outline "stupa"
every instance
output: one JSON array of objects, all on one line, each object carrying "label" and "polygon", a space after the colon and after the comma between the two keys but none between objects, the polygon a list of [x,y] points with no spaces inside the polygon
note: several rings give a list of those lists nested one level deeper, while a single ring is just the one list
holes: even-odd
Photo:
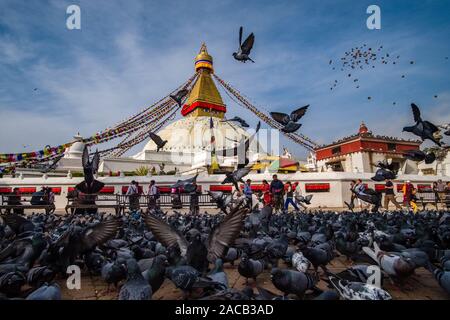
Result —
[{"label": "stupa", "polygon": [[[199,53],[195,58],[195,70],[199,75],[181,111],[182,118],[171,123],[156,133],[163,139],[168,141],[158,153],[155,143],[151,140],[146,143],[142,151],[130,157],[126,157],[105,159],[101,168],[104,172],[113,171],[133,170],[137,167],[164,164],[166,172],[177,168],[178,171],[187,173],[211,165],[211,153],[213,147],[217,150],[234,148],[238,142],[248,138],[255,131],[251,129],[246,130],[235,122],[225,122],[227,109],[211,75],[214,71],[212,56],[208,53],[206,45],[202,44]],[[249,148],[249,158],[251,162],[265,156],[265,152],[255,138]],[[217,157],[218,166],[230,168],[237,166],[237,157],[233,156]],[[210,143],[213,139],[214,144]]]}]

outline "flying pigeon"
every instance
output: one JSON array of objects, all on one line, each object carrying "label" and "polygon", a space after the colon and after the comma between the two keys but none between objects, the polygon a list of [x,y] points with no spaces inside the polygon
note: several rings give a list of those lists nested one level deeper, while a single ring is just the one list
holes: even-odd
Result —
[{"label": "flying pigeon", "polygon": [[240,182],[244,183],[244,182],[242,178],[248,174],[251,170],[251,167],[244,167],[231,172],[224,173],[226,174],[226,178],[223,180],[221,184],[231,183],[235,186],[236,190],[239,190],[238,182]]},{"label": "flying pigeon", "polygon": [[295,197],[298,202],[306,203],[305,204],[309,205],[312,203],[310,202],[313,196],[314,195],[310,195],[304,196],[299,195],[295,196]]},{"label": "flying pigeon", "polygon": [[379,168],[376,172],[374,177],[370,178],[374,181],[379,181],[377,182],[383,181],[387,179],[396,179],[396,174],[390,170],[389,170],[385,168]]},{"label": "flying pigeon", "polygon": [[231,204],[233,199],[232,198],[232,194],[225,194],[224,192],[218,191],[208,191],[208,193],[211,197],[213,201],[217,204],[218,208],[225,213],[227,213],[227,209]]},{"label": "flying pigeon", "polygon": [[86,194],[90,194],[97,193],[104,187],[104,183],[99,181],[95,179],[94,175],[98,170],[100,162],[100,155],[97,150],[91,160],[87,146],[85,146],[83,151],[82,158],[82,162],[84,177],[84,181],[76,185],[75,188],[79,191]]},{"label": "flying pigeon", "polygon": [[413,126],[405,127],[404,126],[403,131],[410,132],[418,136],[423,140],[428,139],[432,141],[439,146],[441,146],[440,141],[436,140],[433,134],[439,130],[435,125],[428,121],[422,120],[420,110],[416,104],[412,103],[411,105],[414,118],[414,121],[417,123]]},{"label": "flying pigeon", "polygon": [[187,89],[183,89],[172,95],[170,95],[170,99],[171,97],[179,106],[180,107],[182,106],[182,102],[183,100],[189,92]]},{"label": "flying pigeon", "polygon": [[[244,208],[230,213],[224,218],[222,222],[215,227],[210,234],[207,243],[207,260],[214,263],[216,259],[221,258],[225,255],[228,248],[232,244],[239,234],[242,228],[244,219],[247,209]],[[150,214],[145,214],[144,219],[146,224],[158,240],[160,242],[167,248],[174,246],[178,246],[182,255],[186,255],[188,250],[189,245],[186,239],[179,232],[163,221]]]},{"label": "flying pigeon", "polygon": [[243,28],[241,25],[239,32],[239,45],[238,52],[233,52],[233,57],[237,60],[245,63],[248,59],[249,60],[254,63],[254,62],[249,56],[251,50],[253,46],[255,37],[253,33],[252,32],[242,44],[242,40]]},{"label": "flying pigeon", "polygon": [[437,126],[445,130],[444,133],[445,135],[450,136],[450,123],[443,125],[439,125]]},{"label": "flying pigeon", "polygon": [[261,126],[261,122],[258,122],[255,132],[247,139],[244,138],[239,144],[233,148],[227,149],[217,150],[216,153],[217,155],[226,157],[227,156],[237,156],[238,160],[238,169],[245,167],[249,162],[247,155],[251,143],[258,132]]},{"label": "flying pigeon", "polygon": [[44,165],[36,165],[35,168],[39,170],[42,173],[47,173],[51,171],[56,169],[58,163],[62,158],[65,155],[63,154],[54,158]]},{"label": "flying pigeon", "polygon": [[434,152],[430,152],[426,154],[426,153],[420,150],[407,150],[403,155],[405,158],[414,161],[418,162],[425,161],[426,164],[430,164],[434,162],[436,158]]},{"label": "flying pigeon", "polygon": [[158,135],[152,132],[149,132],[149,136],[153,141],[156,144],[157,148],[157,152],[159,152],[159,150],[163,148],[168,141],[166,140],[162,140],[162,138]]},{"label": "flying pigeon", "polygon": [[276,112],[272,112],[270,113],[273,119],[284,126],[281,130],[282,131],[287,133],[291,133],[297,131],[301,126],[301,124],[298,124],[297,121],[304,116],[309,106],[310,105],[306,105],[306,106],[300,108],[294,111],[289,115],[284,113]]},{"label": "flying pigeon", "polygon": [[237,116],[234,117],[230,119],[222,120],[222,122],[237,122],[243,127],[248,128],[249,126],[247,122],[241,118]]},{"label": "flying pigeon", "polygon": [[197,173],[194,177],[183,180],[179,180],[174,184],[170,187],[173,188],[183,188],[185,192],[190,192],[194,191],[195,186],[192,184],[197,181],[196,180],[198,176],[198,174]]}]

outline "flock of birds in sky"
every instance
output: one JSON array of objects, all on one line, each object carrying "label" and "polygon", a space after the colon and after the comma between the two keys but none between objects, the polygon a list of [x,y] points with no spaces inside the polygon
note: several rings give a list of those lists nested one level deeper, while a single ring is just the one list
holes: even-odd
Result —
[{"label": "flock of birds in sky", "polygon": [[[348,79],[357,90],[361,87],[361,80],[365,76],[359,72],[362,70],[369,70],[389,65],[395,66],[403,63],[400,55],[387,52],[382,45],[377,48],[373,48],[364,43],[362,46],[352,48],[344,53],[344,54],[338,61],[329,60],[329,64],[333,71],[339,71],[345,74]],[[336,78],[330,86],[330,92],[336,89],[339,83],[339,82]],[[416,60],[410,60],[406,63],[409,65],[414,65]],[[406,79],[406,74],[401,74],[400,79]],[[368,96],[367,99],[372,101],[372,96]],[[438,94],[434,94],[433,97],[438,98]],[[393,101],[392,104],[397,105],[397,101]],[[448,60],[447,56],[444,60]]]}]

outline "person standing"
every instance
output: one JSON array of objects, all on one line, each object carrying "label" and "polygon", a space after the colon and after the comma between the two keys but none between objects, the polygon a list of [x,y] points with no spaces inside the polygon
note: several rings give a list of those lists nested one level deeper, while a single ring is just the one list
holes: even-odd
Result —
[{"label": "person standing", "polygon": [[135,180],[133,180],[127,190],[126,195],[128,196],[129,200],[129,208],[132,213],[137,211],[140,209],[139,202],[139,196],[140,198],[138,184]]},{"label": "person standing", "polygon": [[413,186],[412,184],[408,179],[404,184],[402,188],[403,196],[403,201],[408,211],[410,210],[410,207],[412,198]]},{"label": "person standing", "polygon": [[394,185],[391,179],[387,179],[385,185],[385,189],[384,206],[385,210],[388,210],[389,204],[389,202],[392,202],[395,206],[396,208],[400,210],[402,209],[400,205],[398,203],[395,198],[394,189]]},{"label": "person standing", "polygon": [[246,207],[250,209],[252,209],[253,205],[252,197],[253,193],[251,186],[251,180],[249,179],[247,179],[245,184],[244,185],[243,192],[245,196],[246,202]]},{"label": "person standing", "polygon": [[171,189],[172,207],[174,209],[180,209],[182,208],[181,195],[181,191],[179,187],[174,187],[172,188]]},{"label": "person standing", "polygon": [[292,185],[290,181],[287,181],[286,184],[286,198],[284,206],[284,210],[287,212],[288,212],[289,204],[290,204],[294,207],[297,212],[299,209],[295,202],[294,201],[294,192],[295,188]]},{"label": "person standing", "polygon": [[[7,202],[8,206],[9,205],[19,206],[22,205],[21,200],[21,193],[19,188],[15,187],[12,192],[12,194],[8,195]],[[12,211],[16,214],[24,214],[24,209],[18,208],[16,208]],[[10,211],[11,210],[8,210],[8,214]]]},{"label": "person standing", "polygon": [[438,194],[439,200],[439,202],[443,205],[444,205],[446,198],[446,192],[445,194],[446,187],[445,183],[441,180],[443,179],[439,179],[437,182],[436,189]]},{"label": "person standing", "polygon": [[156,209],[157,207],[157,202],[160,196],[159,189],[156,185],[156,184],[155,180],[151,180],[150,183],[149,187],[149,191],[148,196],[149,194],[148,208],[151,209]]},{"label": "person standing", "polygon": [[272,199],[270,190],[270,186],[266,179],[262,181],[263,185],[262,191],[263,193],[263,202],[264,206],[271,206],[272,204]]},{"label": "person standing", "polygon": [[275,212],[277,212],[281,211],[283,202],[284,188],[284,184],[278,179],[277,174],[273,175],[273,179],[270,186],[270,191],[272,195],[273,199],[274,206]]},{"label": "person standing", "polygon": [[197,215],[199,212],[199,194],[200,192],[197,184],[194,182],[192,183],[193,187],[193,191],[190,192],[190,210],[191,214]]},{"label": "person standing", "polygon": [[307,206],[300,201],[298,200],[302,198],[302,193],[301,189],[300,184],[301,183],[297,182],[293,185],[294,187],[294,197],[295,203],[298,207],[299,204],[305,211],[307,208]]}]

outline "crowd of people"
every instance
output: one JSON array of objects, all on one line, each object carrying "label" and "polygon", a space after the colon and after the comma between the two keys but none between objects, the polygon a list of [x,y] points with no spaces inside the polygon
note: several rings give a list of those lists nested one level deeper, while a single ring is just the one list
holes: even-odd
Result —
[{"label": "crowd of people", "polygon": [[[270,183],[266,180],[262,180],[262,186],[256,190],[252,185],[252,181],[248,178],[239,190],[234,190],[233,194],[234,198],[242,198],[250,210],[254,205],[253,197],[258,198],[261,203],[265,206],[272,206],[275,212],[287,212],[292,208],[296,211],[307,208],[305,204],[298,200],[302,195],[300,183],[288,181],[284,183],[274,174]],[[350,182],[350,188],[352,191],[352,196],[350,200],[350,206],[353,210],[356,201],[361,210],[369,208],[372,204],[361,200],[360,196],[368,194],[379,194],[379,203],[376,208],[382,207],[387,211],[392,204],[397,210],[418,211],[418,194],[419,190],[409,181],[405,181],[402,187],[400,196],[396,195],[394,188],[394,182],[390,179],[386,180],[383,192],[375,191],[368,188],[361,179],[357,179]],[[193,191],[187,192],[178,187],[171,188],[171,200],[173,209],[179,209],[183,208],[183,204],[181,200],[181,194],[184,192],[189,195],[189,210],[194,213],[199,213],[199,197],[201,193],[200,188],[194,183]],[[449,207],[450,203],[450,182],[446,184],[443,180],[439,180],[433,184],[432,190],[436,200],[436,204]],[[130,212],[139,211],[139,198],[144,193],[138,182],[132,181],[126,193],[129,197],[130,208]],[[159,207],[159,201],[160,195],[159,188],[153,179],[146,194],[150,196],[148,206],[150,209]]]}]

